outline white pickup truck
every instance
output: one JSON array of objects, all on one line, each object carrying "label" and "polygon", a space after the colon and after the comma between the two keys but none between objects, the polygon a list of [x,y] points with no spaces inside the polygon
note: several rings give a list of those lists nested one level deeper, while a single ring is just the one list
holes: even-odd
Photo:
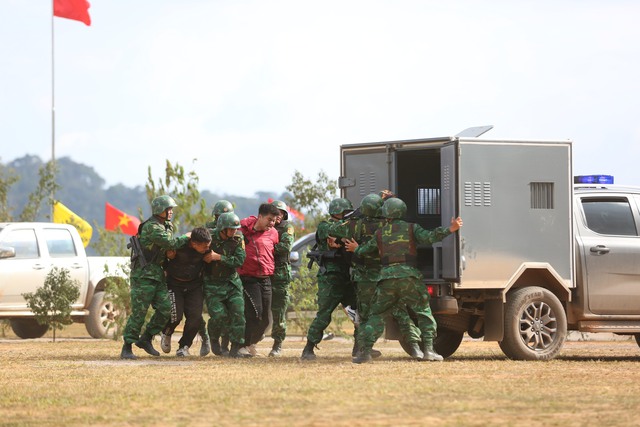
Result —
[{"label": "white pickup truck", "polygon": [[114,318],[117,313],[113,304],[105,298],[105,289],[108,277],[127,280],[122,267],[129,263],[128,257],[87,257],[80,236],[73,226],[65,224],[25,222],[23,223],[0,223],[0,319],[9,319],[12,328],[16,335],[22,338],[37,338],[43,336],[48,329],[48,325],[41,325],[37,323],[22,294],[35,291],[44,284],[45,278],[53,267],[64,268],[70,271],[71,278],[80,284],[80,296],[72,305],[72,317],[75,322],[84,323],[89,334],[95,338],[105,337],[115,325]]}]

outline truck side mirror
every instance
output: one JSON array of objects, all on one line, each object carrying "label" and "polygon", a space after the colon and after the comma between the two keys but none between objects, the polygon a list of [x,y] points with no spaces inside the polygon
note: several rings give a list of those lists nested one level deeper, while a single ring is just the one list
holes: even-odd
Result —
[{"label": "truck side mirror", "polygon": [[0,247],[0,259],[15,257],[16,255],[15,248],[11,247]]}]

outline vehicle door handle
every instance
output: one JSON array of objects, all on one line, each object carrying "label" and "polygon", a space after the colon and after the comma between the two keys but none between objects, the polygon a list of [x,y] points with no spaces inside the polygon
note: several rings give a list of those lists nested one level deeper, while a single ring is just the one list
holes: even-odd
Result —
[{"label": "vehicle door handle", "polygon": [[603,245],[598,245],[594,247],[592,247],[590,248],[590,252],[593,253],[602,254],[606,254],[610,252],[610,248],[607,247]]},{"label": "vehicle door handle", "polygon": [[83,267],[82,265],[78,263],[75,263],[71,265],[71,268],[75,269],[79,269]]},{"label": "vehicle door handle", "polygon": [[45,266],[41,264],[34,264],[32,268],[36,270],[40,270],[45,268]]}]

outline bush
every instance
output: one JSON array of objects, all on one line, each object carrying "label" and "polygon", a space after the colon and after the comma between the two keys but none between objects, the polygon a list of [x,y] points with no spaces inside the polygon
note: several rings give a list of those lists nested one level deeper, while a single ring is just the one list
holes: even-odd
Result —
[{"label": "bush", "polygon": [[53,330],[53,341],[55,342],[56,334],[56,330],[61,329],[66,325],[73,323],[71,316],[71,305],[80,297],[79,284],[77,280],[71,280],[69,269],[54,267],[48,274],[42,287],[38,288],[35,293],[26,293],[22,294],[28,306],[35,316],[35,320],[41,325],[49,325],[49,329]]}]

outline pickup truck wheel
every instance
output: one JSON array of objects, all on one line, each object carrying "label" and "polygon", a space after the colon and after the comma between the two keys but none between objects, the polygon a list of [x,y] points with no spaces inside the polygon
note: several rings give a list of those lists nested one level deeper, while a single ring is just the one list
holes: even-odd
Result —
[{"label": "pickup truck wheel", "polygon": [[47,324],[43,325],[39,324],[35,319],[31,318],[26,318],[24,319],[11,319],[10,324],[13,331],[17,336],[23,339],[27,339],[40,338],[48,331],[49,327]]},{"label": "pickup truck wheel", "polygon": [[[444,328],[438,327],[436,338],[434,340],[434,348],[436,352],[446,358],[452,355],[457,350],[461,343],[463,338],[463,333],[454,331]],[[410,354],[410,348],[407,342],[401,337],[399,340],[400,345],[407,354]],[[420,345],[421,350],[425,350],[422,342]]]},{"label": "pickup truck wheel", "polygon": [[563,306],[555,295],[546,289],[539,287],[529,287],[516,290],[508,294],[504,320],[504,336],[499,345],[507,357],[516,360],[549,360],[554,358],[563,346],[567,333],[567,321]]},{"label": "pickup truck wheel", "polygon": [[104,291],[99,291],[94,294],[89,309],[89,314],[85,321],[85,327],[92,338],[103,338],[107,337],[115,332],[116,324],[115,319],[118,314],[118,310],[112,301],[106,300]]}]

